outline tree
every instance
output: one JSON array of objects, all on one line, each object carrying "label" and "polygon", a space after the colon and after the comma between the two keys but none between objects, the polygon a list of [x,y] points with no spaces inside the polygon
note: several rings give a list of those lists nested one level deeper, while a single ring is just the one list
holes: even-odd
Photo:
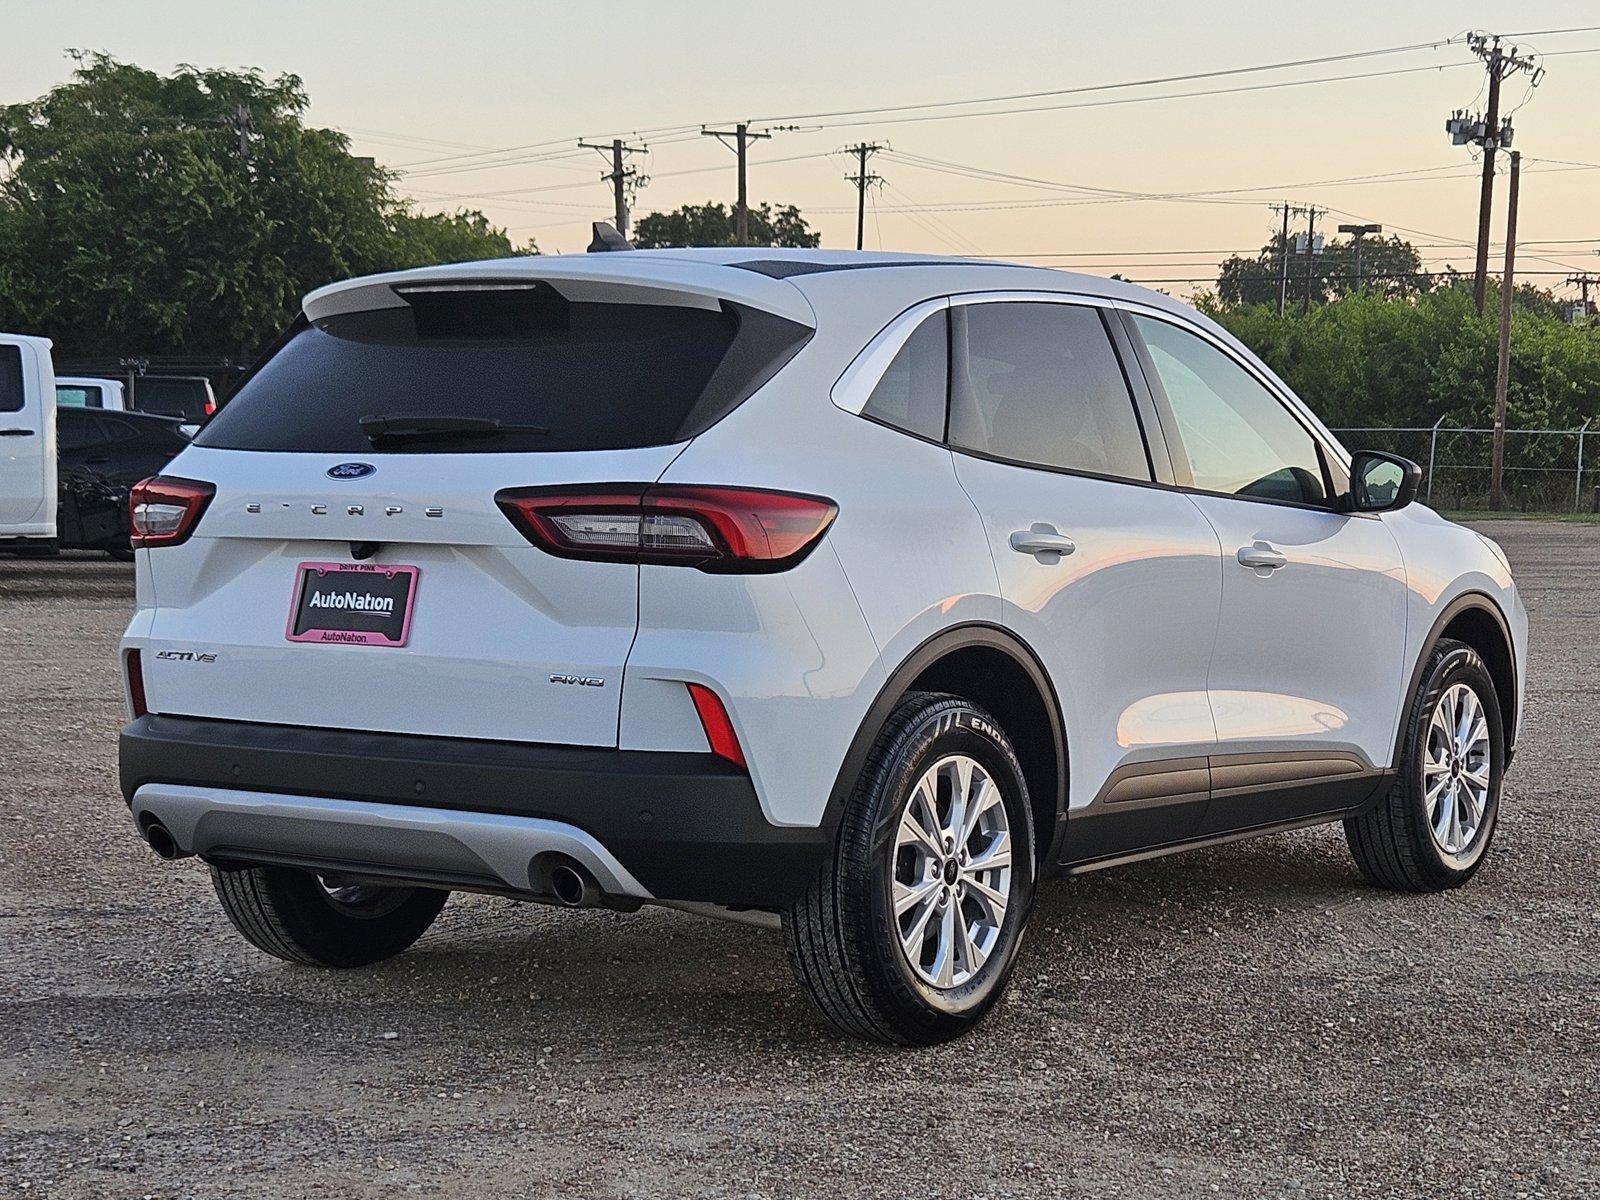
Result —
[{"label": "tree", "polygon": [[[1280,320],[1271,304],[1207,305],[1207,311],[1258,355],[1333,427],[1428,427],[1444,415],[1452,425],[1483,427],[1492,421],[1499,306],[1491,304],[1481,316],[1474,309],[1470,279],[1464,278],[1400,303],[1368,292]],[[1552,294],[1520,284],[1516,289],[1508,402],[1510,426],[1526,428],[1575,428],[1588,419],[1600,418],[1600,334],[1593,325],[1567,323]]]},{"label": "tree", "polygon": [[[1420,256],[1411,244],[1396,236],[1363,239],[1358,274],[1354,240],[1329,240],[1311,264],[1311,303],[1321,305],[1363,290],[1382,296],[1396,298],[1428,292],[1436,281],[1422,269]],[[1254,258],[1231,256],[1220,264],[1216,295],[1224,305],[1255,304],[1277,304],[1283,262],[1283,236],[1276,232]],[[1298,305],[1306,292],[1307,254],[1294,250],[1294,236],[1290,236],[1288,303]]]},{"label": "tree", "polygon": [[[633,243],[640,248],[731,246],[736,244],[735,214],[729,207],[709,201],[702,205],[685,205],[671,212],[647,214],[635,224]],[[797,206],[789,205],[774,210],[770,203],[750,208],[748,215],[749,244],[759,246],[814,248],[820,244],[820,233],[811,231]]]},{"label": "tree", "polygon": [[0,183],[0,326],[50,335],[63,358],[124,354],[238,355],[261,347],[290,320],[304,293],[320,284],[352,275],[446,260],[497,257],[515,252],[505,234],[476,213],[417,217],[393,191],[391,175],[369,160],[352,156],[343,134],[303,124],[308,98],[299,77],[181,67],[167,77],[100,54],[78,54],[71,79],[36,100],[0,107],[0,157],[12,170]]}]

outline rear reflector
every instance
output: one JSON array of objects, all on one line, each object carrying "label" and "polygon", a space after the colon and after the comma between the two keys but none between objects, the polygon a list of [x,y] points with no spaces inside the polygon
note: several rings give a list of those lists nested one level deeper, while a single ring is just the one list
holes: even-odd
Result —
[{"label": "rear reflector", "polygon": [[538,547],[561,557],[689,566],[716,572],[764,572],[782,570],[802,560],[821,538],[838,511],[832,501],[814,496],[757,489],[715,486],[634,484],[507,489],[496,494],[496,502],[524,535]]},{"label": "rear reflector", "polygon": [[148,706],[142,670],[142,659],[140,649],[130,649],[125,656],[125,668],[129,702],[135,720],[148,714]]},{"label": "rear reflector", "polygon": [[130,541],[134,548],[150,548],[179,544],[188,538],[215,493],[215,484],[165,476],[154,476],[134,485],[130,493]]},{"label": "rear reflector", "polygon": [[712,752],[741,769],[746,769],[746,761],[726,709],[721,700],[715,692],[701,684],[687,683],[688,688]]}]

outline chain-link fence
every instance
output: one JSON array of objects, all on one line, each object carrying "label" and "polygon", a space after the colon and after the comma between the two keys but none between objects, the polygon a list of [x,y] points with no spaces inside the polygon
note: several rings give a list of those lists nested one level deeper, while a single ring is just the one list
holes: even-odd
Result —
[{"label": "chain-link fence", "polygon": [[[1600,421],[1573,429],[1506,429],[1502,508],[1513,511],[1547,512],[1600,510]],[[1431,428],[1364,427],[1333,430],[1347,448],[1383,450],[1412,459],[1423,467],[1422,498],[1434,508],[1453,510],[1487,509],[1489,501],[1493,431],[1488,428],[1458,428],[1442,422]]]}]

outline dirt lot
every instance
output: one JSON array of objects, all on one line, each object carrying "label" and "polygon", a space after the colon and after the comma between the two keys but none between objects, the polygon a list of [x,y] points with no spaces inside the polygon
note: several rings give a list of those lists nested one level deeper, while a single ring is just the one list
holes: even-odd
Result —
[{"label": "dirt lot", "polygon": [[1516,566],[1534,622],[1528,716],[1492,860],[1466,889],[1433,898],[1390,896],[1362,885],[1335,826],[1160,861],[1048,887],[1009,997],[973,1038],[927,1052],[895,1052],[843,1042],[824,1028],[791,981],[776,936],[663,911],[568,914],[487,898],[457,897],[414,951],[380,968],[338,975],[291,967],[253,952],[226,923],[199,863],[161,864],[132,836],[115,783],[115,732],[122,718],[112,653],[133,596],[129,569],[94,557],[0,564],[0,1150],[0,1194],[61,1197],[714,1196],[1591,1196],[1600,1182],[1600,527],[1508,521],[1492,528]]}]

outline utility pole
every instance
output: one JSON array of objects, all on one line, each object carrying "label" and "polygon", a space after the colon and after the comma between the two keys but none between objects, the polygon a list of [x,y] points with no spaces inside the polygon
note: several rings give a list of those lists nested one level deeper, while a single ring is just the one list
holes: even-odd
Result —
[{"label": "utility pole", "polygon": [[1584,316],[1590,315],[1589,287],[1600,284],[1600,277],[1587,272],[1579,272],[1569,276],[1566,284],[1579,287],[1581,292],[1581,303]]},{"label": "utility pole", "polygon": [[236,108],[232,123],[237,139],[238,154],[241,162],[248,165],[250,161],[250,139],[254,132],[252,113],[248,106],[241,103]]},{"label": "utility pole", "polygon": [[1481,315],[1485,301],[1496,149],[1510,148],[1512,140],[1511,121],[1500,117],[1501,82],[1515,72],[1524,71],[1531,75],[1531,86],[1537,87],[1545,73],[1532,57],[1518,55],[1516,45],[1504,52],[1499,35],[1473,33],[1468,40],[1473,52],[1484,61],[1488,76],[1487,112],[1476,117],[1460,109],[1446,121],[1446,131],[1451,135],[1453,144],[1474,143],[1484,150],[1475,264],[1474,299],[1476,309]]},{"label": "utility pole", "polygon": [[593,149],[601,153],[610,155],[611,171],[600,177],[602,181],[611,183],[613,187],[615,217],[614,224],[618,233],[625,241],[628,237],[629,215],[627,192],[630,181],[634,181],[634,187],[642,186],[648,179],[625,165],[627,155],[645,152],[646,148],[630,146],[622,139],[616,138],[608,145],[579,141],[578,147]]},{"label": "utility pole", "polygon": [[887,147],[876,144],[861,143],[845,149],[858,157],[858,166],[856,174],[844,176],[847,180],[856,184],[858,195],[856,250],[864,249],[864,230],[865,200],[867,187],[874,182],[881,182],[882,177],[868,172],[867,163],[869,156]]},{"label": "utility pole", "polygon": [[1314,227],[1317,216],[1325,214],[1326,210],[1321,210],[1313,205],[1302,208],[1297,208],[1295,212],[1303,212],[1308,218],[1308,227],[1304,239],[1307,261],[1305,287],[1302,304],[1302,315],[1309,314],[1315,271],[1316,256],[1322,251]]},{"label": "utility pole", "polygon": [[747,123],[740,122],[733,131],[702,129],[702,135],[715,137],[725,145],[729,145],[728,138],[734,139],[732,146],[737,156],[737,200],[735,213],[736,221],[736,246],[748,246],[747,142],[772,137],[770,132],[750,132]]},{"label": "utility pole", "polygon": [[1287,201],[1280,205],[1272,206],[1274,211],[1281,212],[1282,220],[1280,266],[1277,306],[1277,314],[1281,319],[1285,313],[1288,289],[1290,244],[1289,239],[1289,227],[1291,207]]},{"label": "utility pole", "polygon": [[1513,150],[1510,155],[1510,170],[1504,268],[1501,289],[1501,304],[1492,450],[1490,506],[1493,511],[1502,507],[1505,436],[1511,324],[1513,311],[1516,232],[1520,166],[1520,152]]},{"label": "utility pole", "polygon": [[1341,224],[1337,227],[1339,232],[1351,235],[1354,248],[1356,279],[1356,290],[1360,291],[1363,283],[1362,266],[1362,258],[1363,238],[1368,235],[1382,233],[1382,224]]}]

